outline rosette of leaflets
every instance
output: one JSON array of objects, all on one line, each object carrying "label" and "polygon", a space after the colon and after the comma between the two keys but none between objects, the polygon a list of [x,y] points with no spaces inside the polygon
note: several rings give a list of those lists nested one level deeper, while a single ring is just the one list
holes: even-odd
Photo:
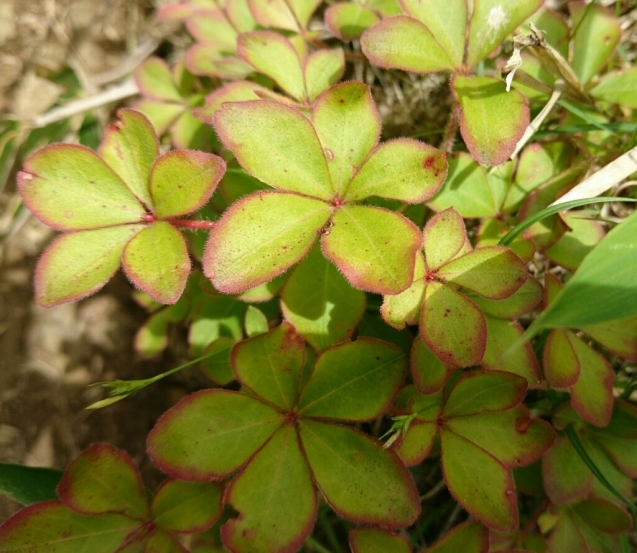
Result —
[{"label": "rosette of leaflets", "polygon": [[411,475],[394,452],[383,448],[380,442],[340,422],[359,422],[372,420],[382,415],[391,405],[403,382],[406,365],[406,356],[398,347],[375,339],[363,338],[333,346],[320,354],[313,365],[307,363],[304,341],[287,322],[275,329],[235,345],[232,352],[232,368],[243,388],[238,392],[221,389],[205,390],[186,397],[160,418],[148,439],[148,453],[157,465],[170,475],[194,481],[227,480],[224,499],[240,513],[222,526],[221,535],[227,548],[233,552],[269,553],[297,550],[312,530],[317,514],[317,487],[330,506],[340,515],[357,522],[400,529],[413,524],[420,511],[418,493]]},{"label": "rosette of leaflets", "polygon": [[357,82],[348,82],[328,88],[314,103],[310,119],[294,108],[269,100],[226,103],[213,115],[217,135],[246,171],[277,190],[250,194],[234,203],[214,226],[206,247],[203,264],[205,273],[220,292],[238,293],[273,279],[305,257],[319,237],[323,254],[334,263],[352,286],[377,293],[400,293],[412,284],[417,251],[422,243],[421,233],[414,223],[399,213],[362,203],[373,195],[409,203],[421,203],[435,193],[444,181],[447,167],[444,154],[429,145],[410,139],[395,139],[379,145],[380,119],[367,86]]},{"label": "rosette of leaflets", "polygon": [[118,113],[121,121],[109,126],[97,153],[83,146],[70,144],[54,144],[40,149],[27,159],[18,177],[19,190],[25,204],[40,221],[65,233],[55,239],[39,260],[35,276],[36,300],[42,307],[49,307],[88,296],[101,288],[122,264],[125,273],[134,285],[158,302],[168,304],[175,303],[183,292],[191,267],[186,241],[178,228],[195,226],[202,221],[189,221],[181,218],[200,209],[209,199],[225,171],[225,162],[217,156],[197,151],[172,151],[159,156],[159,142],[152,125],[143,114],[123,108]]}]

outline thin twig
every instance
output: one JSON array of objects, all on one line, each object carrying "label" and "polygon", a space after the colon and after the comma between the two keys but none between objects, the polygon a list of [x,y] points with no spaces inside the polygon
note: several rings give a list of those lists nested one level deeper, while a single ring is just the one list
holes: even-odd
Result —
[{"label": "thin twig", "polygon": [[553,93],[544,107],[541,111],[529,125],[526,129],[523,136],[518,142],[514,151],[510,157],[510,159],[514,159],[530,139],[538,130],[560,97],[565,87],[565,82],[561,79],[557,79],[554,88]]},{"label": "thin twig", "polygon": [[77,100],[63,106],[54,109],[33,119],[30,126],[34,128],[40,128],[75,115],[87,112],[110,103],[122,100],[135,95],[140,92],[134,80],[130,79],[90,97]]}]

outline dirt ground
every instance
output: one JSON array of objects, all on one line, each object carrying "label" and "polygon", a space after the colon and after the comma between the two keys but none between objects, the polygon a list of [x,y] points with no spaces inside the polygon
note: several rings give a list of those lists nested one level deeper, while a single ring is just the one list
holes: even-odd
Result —
[{"label": "dirt ground", "polygon": [[[19,207],[20,201],[15,189],[14,176],[20,160],[0,168],[0,367],[0,461],[62,468],[92,442],[105,441],[127,450],[140,466],[151,489],[163,478],[144,456],[145,437],[159,415],[188,391],[183,375],[147,388],[136,396],[100,410],[90,411],[83,408],[106,395],[103,389],[87,385],[109,379],[147,378],[187,360],[184,336],[176,329],[166,354],[159,360],[142,361],[133,349],[133,335],[148,315],[131,300],[132,288],[120,273],[100,293],[84,301],[45,310],[34,304],[32,287],[34,268],[39,254],[54,234]],[[65,89],[49,79],[64,67],[72,67],[87,95],[99,92],[110,78],[126,70],[143,44],[157,45],[168,32],[152,15],[159,2],[148,0],[0,0],[0,120],[29,120],[58,102]],[[0,495],[0,523],[16,511],[20,506]],[[107,108],[99,115],[106,121],[110,114]]]}]

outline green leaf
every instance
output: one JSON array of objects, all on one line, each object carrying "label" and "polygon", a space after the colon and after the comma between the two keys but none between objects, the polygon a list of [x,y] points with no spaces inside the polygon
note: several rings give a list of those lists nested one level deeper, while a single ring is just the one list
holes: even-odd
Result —
[{"label": "green leaf", "polygon": [[589,336],[609,350],[629,361],[637,362],[637,317],[632,317],[627,319],[622,319],[615,321],[611,321],[597,325],[582,326],[578,327]]},{"label": "green leaf", "polygon": [[142,99],[134,104],[134,108],[141,113],[150,121],[154,128],[157,135],[161,136],[171,127],[184,112],[188,108],[183,104],[168,104],[162,101],[148,100]]},{"label": "green leaf", "polygon": [[120,266],[122,253],[127,243],[136,235],[144,229],[144,225],[129,225],[116,227],[63,234],[51,243],[38,262],[35,279],[35,300],[43,307],[50,307],[83,298],[99,290],[112,276]]},{"label": "green leaf", "polygon": [[436,274],[439,278],[472,291],[484,297],[495,300],[508,298],[526,282],[528,275],[526,267],[516,254],[509,249],[501,246],[486,246],[474,250],[443,265]]},{"label": "green leaf", "polygon": [[300,111],[276,102],[259,100],[225,104],[216,113],[214,117],[215,128],[219,137],[225,146],[233,152],[239,162],[246,171],[274,188],[296,192],[328,201],[333,197],[333,187],[322,146],[312,124]]},{"label": "green leaf", "polygon": [[441,71],[452,71],[456,68],[454,63],[425,26],[414,18],[403,16],[398,16],[382,20],[378,24],[364,32],[360,39],[363,52],[370,62],[381,67],[392,69],[400,69],[420,73],[429,73]]},{"label": "green leaf", "polygon": [[422,255],[419,252],[416,257],[416,263],[414,271],[414,280],[411,286],[407,289],[399,294],[393,295],[385,295],[383,298],[383,303],[380,310],[383,319],[386,323],[399,330],[404,328],[406,324],[416,324],[419,319],[425,287],[425,283],[423,279],[425,275],[425,267]]},{"label": "green leaf", "polygon": [[148,294],[153,300],[166,304],[173,304],[179,299],[185,287],[191,267],[186,244],[182,234],[168,223],[160,221],[156,221],[137,234],[127,245],[124,251],[122,259],[125,272],[131,282]]},{"label": "green leaf", "polygon": [[332,213],[331,207],[323,202],[289,193],[256,193],[234,203],[212,229],[206,248],[203,264],[205,273],[217,289],[226,293],[242,292],[274,278],[304,257],[315,242],[318,230],[326,224]]},{"label": "green leaf", "polygon": [[420,329],[420,335],[425,343],[443,363],[457,367],[467,367],[479,364],[483,357],[486,346],[487,330],[485,317],[473,301],[447,286],[435,281],[427,282],[421,316]]},{"label": "green leaf", "polygon": [[485,527],[473,521],[467,521],[455,527],[432,545],[429,549],[426,550],[422,553],[456,553],[460,551],[464,553],[487,553],[489,546],[489,532]]},{"label": "green leaf", "polygon": [[340,515],[357,522],[394,528],[410,526],[421,512],[417,491],[411,476],[394,452],[382,449],[378,442],[359,432],[349,428],[303,419],[300,424],[300,435],[307,459],[317,484],[330,506]]},{"label": "green leaf", "polygon": [[151,168],[156,158],[159,154],[159,142],[153,126],[147,118],[139,112],[128,109],[119,109],[118,114],[120,121],[112,124],[107,127],[101,144],[98,151],[104,160],[121,178],[136,196],[140,200],[148,207],[152,206],[149,187]]},{"label": "green leaf", "polygon": [[451,260],[459,254],[467,242],[467,238],[466,231],[463,219],[457,211],[453,208],[449,208],[436,214],[428,221],[423,230],[423,234],[425,261],[428,273],[437,272],[440,267]]},{"label": "green leaf", "polygon": [[112,553],[121,547],[129,535],[139,527],[140,522],[118,514],[111,514],[99,516],[76,513],[59,502],[45,502],[33,505],[24,509],[5,522],[0,528],[0,544],[4,552],[37,553],[76,553],[80,551],[91,551],[91,553]]},{"label": "green leaf", "polygon": [[222,478],[233,473],[247,461],[270,437],[283,422],[282,415],[260,401],[239,393],[216,389],[192,394],[183,399],[162,416],[148,436],[148,453],[156,466],[171,476],[192,481],[205,481]]},{"label": "green leaf", "polygon": [[272,27],[295,32],[299,32],[299,25],[295,17],[288,4],[285,0],[270,0],[264,3],[259,0],[247,0],[250,11],[258,24],[266,28]]},{"label": "green leaf", "polygon": [[454,70],[461,70],[463,63],[466,29],[468,17],[466,0],[452,0],[442,3],[432,0],[402,0],[401,5],[406,13],[422,23],[432,34],[436,41],[444,51],[451,62]]},{"label": "green leaf", "polygon": [[408,466],[415,466],[421,464],[431,451],[434,441],[438,434],[438,429],[435,424],[428,422],[423,422],[417,419],[409,424],[409,428],[403,435],[399,437],[394,449],[401,459],[404,464]]},{"label": "green leaf", "polygon": [[413,380],[415,385],[422,394],[431,394],[436,392],[442,388],[455,368],[444,364],[425,344],[418,336],[414,340],[411,353],[411,361],[410,366]]},{"label": "green leaf", "polygon": [[539,282],[530,276],[528,276],[526,282],[512,295],[502,300],[492,300],[473,294],[468,294],[475,303],[483,310],[485,314],[498,318],[505,319],[516,319],[529,312],[538,305],[542,299],[543,293],[543,289]]},{"label": "green leaf", "polygon": [[0,463],[0,492],[23,505],[30,505],[34,503],[57,499],[56,488],[63,474],[61,470],[57,469],[6,463]]},{"label": "green leaf", "polygon": [[510,532],[518,526],[518,512],[513,479],[505,466],[494,457],[468,440],[455,434],[451,431],[443,428],[441,432],[442,466],[449,491],[460,504],[479,521],[494,529]]},{"label": "green leaf", "polygon": [[266,316],[257,308],[251,305],[249,305],[246,311],[245,321],[246,335],[250,338],[264,333],[268,331],[268,322]]},{"label": "green leaf", "polygon": [[131,457],[124,451],[107,444],[92,444],[89,448],[76,457],[66,469],[57,489],[58,494],[63,503],[75,511],[85,514],[96,514],[115,513],[144,521],[149,517],[150,512],[140,473]]},{"label": "green leaf", "polygon": [[302,338],[289,323],[283,322],[280,326],[266,333],[238,343],[234,348],[232,354],[232,363],[236,376],[243,384],[257,395],[274,405],[287,411],[291,411],[296,403],[300,377],[305,359],[305,346]]},{"label": "green leaf", "polygon": [[311,377],[300,397],[298,411],[302,416],[332,418],[354,421],[364,421],[376,418],[388,409],[403,382],[406,366],[405,354],[396,346],[370,338],[360,337],[354,342],[346,342],[328,349],[317,358]]},{"label": "green leaf", "polygon": [[550,333],[545,345],[543,355],[543,365],[545,377],[550,387],[557,388],[562,388],[573,386],[577,381],[580,375],[581,367],[577,356],[571,344],[571,340],[568,335],[568,331],[558,329]]},{"label": "green leaf", "polygon": [[478,0],[475,4],[471,17],[469,34],[468,38],[467,65],[472,68],[485,58],[503,42],[507,36],[511,33],[543,4],[542,0],[517,0],[504,3],[499,0]]},{"label": "green leaf", "polygon": [[602,532],[612,534],[617,534],[628,531],[632,525],[632,521],[630,515],[614,503],[605,499],[599,498],[590,498],[585,501],[579,503],[572,508],[588,525]]},{"label": "green leaf", "polygon": [[234,343],[243,337],[242,330],[246,307],[244,303],[233,297],[223,296],[214,296],[203,300],[198,303],[193,314],[193,319],[190,325],[188,341],[191,346],[193,355],[200,355],[206,346],[221,337],[231,338]]},{"label": "green leaf", "polygon": [[505,162],[513,152],[529,123],[529,109],[526,99],[516,90],[506,91],[503,82],[487,77],[454,75],[451,82],[452,91],[460,109],[460,128],[462,136],[472,156],[477,162],[487,165],[497,165]]},{"label": "green leaf", "polygon": [[573,3],[569,8],[575,30],[573,40],[573,58],[571,62],[572,67],[582,84],[586,84],[604,65],[613,53],[622,33],[620,24],[616,17],[607,9],[598,5],[589,6],[579,3]]},{"label": "green leaf", "polygon": [[446,178],[447,172],[446,158],[444,153],[424,143],[406,138],[399,138],[381,144],[373,151],[360,169],[347,189],[344,197],[349,201],[359,201],[371,196],[377,196],[412,203],[422,203],[436,193]]},{"label": "green leaf", "polygon": [[358,82],[347,82],[333,86],[319,97],[313,105],[312,120],[325,154],[334,190],[337,196],[343,196],[350,182],[377,142],[381,129],[381,122],[368,86]]},{"label": "green leaf", "polygon": [[271,553],[297,550],[311,531],[317,514],[317,500],[309,468],[300,449],[294,425],[288,424],[279,430],[227,489],[225,498],[239,513],[239,517],[228,521],[222,528],[221,533],[225,545],[232,551],[248,551],[256,553]]},{"label": "green leaf", "polygon": [[603,76],[598,84],[591,90],[591,94],[596,98],[602,100],[623,105],[632,108],[637,108],[637,68],[631,68],[623,71],[610,73]]},{"label": "green leaf", "polygon": [[330,346],[346,340],[351,336],[364,312],[366,298],[364,293],[351,287],[334,266],[322,254],[317,244],[289,277],[282,291],[281,298],[281,306],[284,316],[296,329],[318,352]]},{"label": "green leaf", "polygon": [[488,412],[467,416],[448,418],[445,428],[466,439],[492,455],[507,467],[512,468],[529,464],[538,459],[545,452],[555,439],[555,431],[549,423],[540,419],[530,417],[528,409],[521,404],[516,407],[502,412]]},{"label": "green leaf", "polygon": [[570,503],[589,494],[593,486],[594,476],[587,467],[566,437],[558,437],[554,443],[545,453],[542,460],[542,477],[545,491],[547,495],[554,504],[558,505]]},{"label": "green leaf", "polygon": [[177,87],[167,64],[160,58],[153,56],[144,61],[136,70],[134,75],[136,83],[141,93],[144,97],[167,102],[183,102],[184,100]]},{"label": "green leaf", "polygon": [[450,392],[443,411],[443,416],[446,418],[477,414],[485,412],[498,412],[513,408],[521,402],[527,389],[526,380],[514,374],[496,371],[474,371],[465,374],[457,381]]},{"label": "green leaf", "polygon": [[152,500],[151,508],[153,523],[162,529],[170,532],[185,533],[203,532],[212,526],[221,515],[222,507],[221,502],[222,490],[218,484],[211,482],[188,482],[172,479],[164,482],[156,492]]},{"label": "green leaf", "polygon": [[594,425],[600,427],[607,426],[610,420],[614,404],[613,396],[614,372],[609,363],[603,356],[573,334],[569,332],[567,335],[581,368],[578,380],[571,388],[571,402],[574,408],[582,418]]},{"label": "green leaf", "polygon": [[562,218],[569,228],[563,236],[545,252],[546,256],[557,264],[573,272],[578,268],[584,258],[603,238],[605,234],[604,229],[600,223],[577,212],[566,212],[562,214]]},{"label": "green leaf", "polygon": [[330,32],[339,39],[346,41],[358,40],[365,30],[371,27],[381,19],[372,11],[364,7],[358,5],[347,3],[338,3],[329,7],[325,12],[325,23]]},{"label": "green leaf", "polygon": [[206,96],[204,107],[201,107],[193,109],[193,115],[205,123],[212,125],[214,121],[214,115],[222,106],[226,102],[239,102],[251,100],[259,100],[261,97],[269,92],[266,88],[256,83],[249,81],[237,81],[228,83]]},{"label": "green leaf", "polygon": [[[536,388],[540,387],[542,380],[540,366],[531,344],[527,343],[504,359],[504,355],[509,349],[523,334],[523,330],[520,324],[516,321],[498,319],[486,315],[488,333],[486,350],[481,364],[485,369],[509,372],[525,378],[530,388]],[[546,373],[546,364],[544,367]]]},{"label": "green leaf", "polygon": [[459,152],[448,160],[449,169],[447,177],[440,191],[426,204],[431,208],[437,211],[441,211],[453,207],[462,217],[471,218],[479,218],[491,216],[497,214],[499,207],[493,196],[493,192],[484,169],[467,153]]},{"label": "green leaf", "polygon": [[260,72],[273,79],[284,91],[297,100],[307,102],[308,96],[305,85],[305,79],[298,53],[288,39],[278,33],[267,31],[255,31],[239,35],[237,42],[237,54]]},{"label": "green leaf", "polygon": [[177,217],[193,212],[202,207],[209,199],[224,173],[226,165],[222,159],[215,155],[194,151],[171,151],[159,157],[153,167],[150,179],[150,189],[152,196],[155,215],[162,218]]},{"label": "green leaf", "polygon": [[350,531],[348,540],[352,553],[412,553],[412,549],[410,543],[404,536],[392,533],[386,530],[380,528],[366,527],[357,527]]},{"label": "green leaf", "polygon": [[46,224],[59,230],[75,230],[90,229],[121,224],[141,222],[145,212],[143,207],[121,179],[97,154],[85,147],[71,144],[54,144],[40,149],[24,162],[24,171],[19,172],[17,178],[20,193],[24,202],[37,218]]},{"label": "green leaf", "polygon": [[231,350],[235,343],[234,339],[227,337],[219,337],[208,345],[202,353],[207,356],[201,363],[202,370],[211,380],[220,386],[225,386],[235,379],[231,364]]},{"label": "green leaf", "polygon": [[570,328],[596,324],[637,315],[637,302],[632,301],[635,294],[635,281],[634,276],[637,271],[637,257],[633,253],[637,245],[637,213],[630,216],[609,232],[603,240],[587,255],[575,274],[565,285],[558,297],[535,320],[524,335],[527,339],[542,328]]},{"label": "green leaf", "polygon": [[340,49],[322,49],[315,52],[308,57],[306,61],[304,70],[308,99],[313,102],[319,95],[331,85],[339,81],[343,75],[345,68],[344,50]]},{"label": "green leaf", "polygon": [[370,206],[353,206],[347,205],[339,208],[332,219],[333,226],[322,237],[322,248],[325,255],[338,267],[353,286],[366,290],[383,294],[396,294],[408,288],[412,283],[416,253],[421,245],[421,236],[416,226],[404,217],[396,213]]}]

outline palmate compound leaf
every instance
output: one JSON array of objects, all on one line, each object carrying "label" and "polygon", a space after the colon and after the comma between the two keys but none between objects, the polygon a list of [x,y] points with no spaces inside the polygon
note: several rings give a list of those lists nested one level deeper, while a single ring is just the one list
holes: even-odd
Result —
[{"label": "palmate compound leaf", "polygon": [[[278,275],[305,255],[313,242],[314,235],[331,218],[331,227],[323,229],[322,251],[338,267],[353,286],[374,292],[397,294],[412,283],[415,255],[421,240],[416,226],[400,214],[372,206],[350,205],[337,188],[346,186],[377,139],[378,121],[368,88],[357,83],[345,83],[330,88],[318,99],[315,113],[316,127],[299,111],[276,102],[250,102],[226,103],[214,116],[215,126],[224,144],[233,151],[246,170],[269,185],[300,195],[252,195],[234,204],[212,231],[204,260],[205,271],[217,289],[227,293],[236,293],[264,282]],[[386,147],[381,146],[370,155],[366,163],[377,163],[379,167],[388,161],[386,152],[394,152],[396,158],[409,160],[408,170],[399,172],[401,186],[392,193],[393,181],[367,173],[356,192],[356,200],[363,200],[370,193],[417,203],[434,192],[442,181],[445,163],[443,153],[416,142],[395,141]],[[335,130],[334,121],[344,119],[357,119],[356,127],[361,133],[342,133],[342,126]],[[256,198],[276,206],[277,212],[257,203]],[[292,209],[279,198],[286,198]],[[332,171],[338,182],[332,183]]]},{"label": "palmate compound leaf", "polygon": [[394,527],[403,527],[411,525],[421,512],[417,492],[410,474],[393,451],[383,449],[377,441],[353,429],[302,418],[299,427],[302,444],[316,483],[331,507],[338,513],[356,522]]},{"label": "palmate compound leaf", "polygon": [[226,499],[239,513],[239,517],[229,520],[221,529],[224,544],[232,551],[249,551],[253,553],[272,553],[297,551],[313,527],[317,512],[316,494],[308,465],[300,449],[294,424],[286,424],[274,434],[272,438],[255,456],[250,463],[232,482],[226,492]]},{"label": "palmate compound leaf", "polygon": [[94,152],[83,146],[68,144],[52,144],[37,151],[25,161],[23,171],[19,172],[17,177],[19,190],[23,200],[29,209],[44,223],[58,230],[82,230],[123,224],[140,222],[145,214],[144,208],[120,177]]},{"label": "palmate compound leaf", "polygon": [[80,551],[91,551],[91,553],[111,553],[118,550],[130,534],[139,528],[139,521],[119,514],[110,514],[97,516],[81,514],[74,511],[57,501],[50,501],[35,504],[22,510],[0,526],[0,543],[3,551],[26,553],[76,553]]},{"label": "palmate compound leaf", "polygon": [[100,229],[81,231],[64,234],[55,239],[40,258],[36,269],[35,282],[35,295],[37,303],[43,307],[52,307],[65,302],[81,299],[101,289],[120,266],[122,254],[127,243],[145,228],[144,225],[124,225]]},{"label": "palmate compound leaf", "polygon": [[150,514],[148,504],[140,474],[134,462],[127,453],[107,444],[93,444],[73,461],[66,469],[57,490],[59,496],[63,503],[75,511],[85,514],[117,513],[139,520],[147,520]]},{"label": "palmate compound leaf", "polygon": [[452,79],[452,91],[460,109],[460,129],[464,140],[473,158],[480,163],[487,165],[498,165],[505,162],[513,152],[529,123],[529,110],[527,101],[523,95],[515,90],[507,92],[501,81],[488,77],[454,75]]},{"label": "palmate compound leaf", "polygon": [[[378,416],[389,406],[401,385],[404,373],[404,355],[398,347],[372,339],[364,338],[332,347],[318,357],[313,370],[299,376],[297,362],[276,364],[277,355],[272,353],[271,373],[279,372],[278,378],[259,378],[260,363],[251,358],[253,353],[262,359],[268,354],[258,354],[259,345],[273,352],[291,338],[294,344],[303,345],[289,324],[237,345],[233,361],[236,375],[253,389],[248,395],[222,390],[198,392],[181,401],[161,418],[149,436],[147,451],[158,467],[172,475],[194,481],[222,478],[245,466],[228,488],[225,497],[240,513],[239,518],[228,523],[222,531],[225,543],[233,551],[253,551],[255,539],[264,551],[294,551],[309,531],[315,517],[315,494],[311,481],[312,477],[338,512],[357,522],[370,522],[391,527],[408,526],[420,512],[416,489],[410,475],[394,453],[384,450],[377,441],[353,430],[325,422],[325,418],[338,416],[352,420],[364,420]],[[304,390],[297,408],[276,410],[266,405],[257,394],[273,396],[274,389],[282,382],[286,389],[291,382]],[[352,394],[366,401],[351,402]],[[300,450],[297,441],[299,434],[303,443]],[[323,422],[312,420],[314,416],[322,418]],[[277,506],[263,510],[269,504]]]},{"label": "palmate compound leaf", "polygon": [[296,329],[317,351],[321,351],[350,337],[363,314],[365,307],[366,297],[363,292],[352,287],[338,271],[336,267],[323,256],[317,244],[311,252],[294,270],[286,282],[281,294],[281,306],[285,319],[294,325]]},{"label": "palmate compound leaf", "polygon": [[332,213],[331,205],[314,199],[289,193],[276,192],[272,193],[263,192],[251,195],[233,204],[216,224],[210,234],[203,261],[204,271],[218,290],[227,293],[237,293],[266,282],[280,274],[307,254],[317,237],[318,230],[326,224]]}]

